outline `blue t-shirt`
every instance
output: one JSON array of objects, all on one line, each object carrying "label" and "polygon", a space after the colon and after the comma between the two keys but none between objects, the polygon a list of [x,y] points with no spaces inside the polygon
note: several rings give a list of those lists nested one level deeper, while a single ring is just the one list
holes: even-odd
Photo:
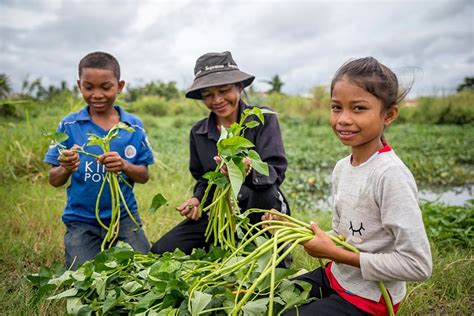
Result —
[{"label": "blue t-shirt", "polygon": [[[97,198],[105,173],[105,166],[96,162],[96,159],[88,155],[80,154],[80,164],[78,170],[72,173],[70,184],[67,188],[67,203],[62,216],[63,222],[85,222],[91,224],[99,225],[96,219],[95,211]],[[135,132],[130,132],[120,129],[117,137],[112,139],[110,143],[110,151],[116,151],[123,158],[134,165],[149,165],[154,163],[154,157],[141,120],[137,117],[125,111],[120,106],[114,106],[120,116],[120,121],[134,128]],[[99,155],[104,153],[98,145],[87,146],[89,134],[95,134],[100,137],[105,136],[108,132],[92,122],[87,106],[78,112],[70,114],[60,122],[57,131],[65,133],[70,137],[62,143],[68,150],[75,144],[83,147],[84,151]],[[109,223],[111,216],[111,197],[108,183],[106,183],[99,204],[99,214],[102,221]],[[119,177],[120,187],[128,207],[132,213],[137,212],[137,204],[132,188],[122,182]],[[55,166],[60,164],[58,160],[59,153],[57,146],[51,145],[43,161]],[[133,188],[134,182],[126,174],[121,174]],[[121,202],[121,217],[128,215]]]}]

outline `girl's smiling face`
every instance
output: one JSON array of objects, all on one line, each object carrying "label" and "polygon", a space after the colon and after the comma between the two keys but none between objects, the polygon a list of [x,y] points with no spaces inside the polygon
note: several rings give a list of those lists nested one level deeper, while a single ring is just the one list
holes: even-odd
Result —
[{"label": "girl's smiling face", "polygon": [[393,106],[386,110],[383,107],[382,101],[345,77],[335,83],[332,93],[330,123],[333,130],[343,144],[352,147],[353,158],[357,164],[365,161],[374,153],[383,147],[382,140],[383,131],[396,117],[398,113],[398,106]]}]

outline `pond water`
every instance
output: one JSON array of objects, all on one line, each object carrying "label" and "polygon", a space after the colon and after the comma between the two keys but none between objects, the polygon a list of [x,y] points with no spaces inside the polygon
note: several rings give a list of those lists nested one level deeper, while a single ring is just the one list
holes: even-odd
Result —
[{"label": "pond water", "polygon": [[[462,206],[468,204],[468,201],[474,199],[473,192],[474,194],[474,184],[472,184],[467,186],[459,187],[442,188],[435,190],[431,190],[425,189],[419,191],[419,202],[437,202],[452,206]],[[317,209],[330,211],[331,207],[330,198],[326,197],[327,198],[316,200],[312,206]]]},{"label": "pond water", "polygon": [[474,184],[462,187],[454,187],[437,190],[420,190],[419,195],[419,201],[440,202],[449,205],[463,205],[467,204],[468,200],[474,199],[473,192],[474,194]]}]

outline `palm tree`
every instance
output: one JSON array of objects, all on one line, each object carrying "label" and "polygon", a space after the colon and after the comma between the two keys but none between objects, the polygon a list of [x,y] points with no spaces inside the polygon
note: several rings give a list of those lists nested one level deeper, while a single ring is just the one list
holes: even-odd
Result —
[{"label": "palm tree", "polygon": [[0,99],[4,99],[8,97],[8,96],[11,92],[12,91],[9,77],[6,74],[2,73],[0,75]]},{"label": "palm tree", "polygon": [[269,93],[273,93],[273,92],[277,93],[281,93],[281,89],[284,84],[280,79],[278,75],[279,74],[275,74],[270,80],[263,81],[266,83],[270,85],[271,85],[271,89],[267,92]]}]

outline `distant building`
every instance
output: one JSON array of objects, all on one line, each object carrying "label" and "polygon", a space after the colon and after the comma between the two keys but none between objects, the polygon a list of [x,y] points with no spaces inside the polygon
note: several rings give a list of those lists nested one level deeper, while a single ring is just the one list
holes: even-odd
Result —
[{"label": "distant building", "polygon": [[404,102],[405,106],[409,107],[413,107],[417,106],[417,99],[405,99],[406,100]]}]

